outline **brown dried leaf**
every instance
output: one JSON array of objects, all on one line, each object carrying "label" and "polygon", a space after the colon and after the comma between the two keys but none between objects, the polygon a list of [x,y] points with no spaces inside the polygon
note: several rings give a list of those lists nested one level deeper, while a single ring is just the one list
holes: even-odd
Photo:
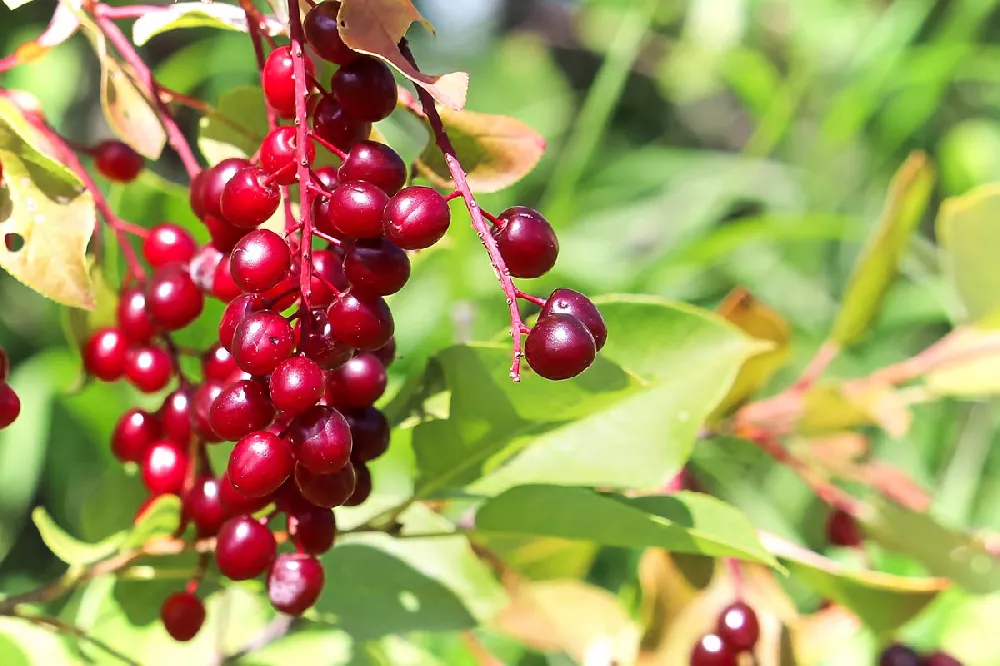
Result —
[{"label": "brown dried leaf", "polygon": [[339,32],[344,42],[354,50],[375,56],[391,65],[406,77],[429,92],[439,102],[449,109],[460,110],[465,105],[469,80],[469,75],[463,71],[434,76],[421,73],[410,64],[399,50],[398,44],[412,23],[419,22],[433,32],[433,28],[420,14],[409,0],[342,0],[339,16]]}]

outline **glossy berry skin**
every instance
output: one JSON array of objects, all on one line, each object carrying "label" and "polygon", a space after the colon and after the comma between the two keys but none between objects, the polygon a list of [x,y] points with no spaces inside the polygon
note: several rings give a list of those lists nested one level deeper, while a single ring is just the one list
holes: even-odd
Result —
[{"label": "glossy berry skin", "polygon": [[883,650],[879,657],[878,666],[921,666],[921,660],[919,654],[915,651],[907,646],[898,643],[894,643]]},{"label": "glossy berry skin", "polygon": [[349,152],[354,146],[368,137],[371,131],[371,123],[352,116],[346,112],[332,95],[326,95],[320,99],[312,113],[313,129],[316,135],[328,143],[345,152]]},{"label": "glossy berry skin", "polygon": [[396,346],[394,337],[390,339],[386,344],[372,352],[376,355],[387,369],[392,364],[396,357]]},{"label": "glossy berry skin", "polygon": [[339,471],[331,474],[320,475],[312,472],[300,463],[295,466],[294,476],[296,486],[304,499],[318,507],[331,508],[342,505],[350,499],[356,487],[356,472],[353,464],[349,464]]},{"label": "glossy berry skin", "polygon": [[204,295],[184,268],[178,265],[157,269],[147,284],[145,293],[147,311],[152,322],[158,327],[171,331],[178,330],[192,323],[201,313],[204,307]]},{"label": "glossy berry skin", "polygon": [[219,342],[211,347],[202,355],[201,364],[203,374],[207,379],[211,379],[219,381],[224,381],[239,369],[234,360],[230,351],[223,347]]},{"label": "glossy berry skin", "polygon": [[264,376],[271,374],[281,361],[289,357],[295,345],[294,335],[291,327],[285,319],[273,311],[262,311],[249,314],[237,328],[234,334],[231,349],[235,362],[240,369],[253,375]]},{"label": "glossy berry skin", "polygon": [[699,639],[692,649],[689,662],[690,666],[738,666],[737,653],[730,649],[716,634],[707,634]]},{"label": "glossy berry skin", "polygon": [[237,329],[251,313],[259,311],[262,306],[262,299],[259,295],[251,294],[244,294],[233,299],[226,307],[220,320],[219,329],[219,336],[220,344],[226,349],[231,351],[234,336]]},{"label": "glossy berry skin", "polygon": [[517,206],[503,211],[498,217],[498,223],[492,232],[501,254],[512,276],[519,278],[534,278],[542,276],[554,266],[558,256],[559,246],[554,230],[544,217],[536,211],[527,207]]},{"label": "glossy berry skin", "polygon": [[118,421],[112,434],[111,441],[111,449],[116,458],[122,462],[140,462],[145,456],[147,450],[161,437],[162,429],[159,419],[155,416],[142,410],[134,408],[126,412]]},{"label": "glossy berry skin", "polygon": [[525,342],[525,357],[529,365],[538,375],[551,380],[565,380],[579,375],[591,365],[596,357],[596,347],[594,339],[588,328],[578,318],[565,314],[556,314],[539,320],[531,330]]},{"label": "glossy berry skin", "polygon": [[156,333],[156,327],[150,318],[147,312],[145,289],[141,287],[130,287],[122,291],[117,308],[117,320],[119,328],[132,345],[148,344]]},{"label": "glossy berry skin", "polygon": [[169,354],[164,350],[158,347],[135,347],[130,349],[126,355],[125,374],[129,381],[140,391],[144,393],[154,393],[163,389],[168,385],[173,373],[173,363]]},{"label": "glossy berry skin", "polygon": [[220,260],[216,266],[213,274],[210,289],[210,293],[214,298],[227,303],[231,301],[245,291],[233,280],[231,269],[231,255],[225,255]]},{"label": "glossy berry skin", "polygon": [[144,167],[144,158],[123,142],[115,140],[107,140],[100,143],[93,148],[94,162],[96,169],[107,179],[114,182],[128,183],[135,180]]},{"label": "glossy berry skin", "polygon": [[277,187],[270,179],[266,171],[259,167],[249,166],[237,172],[224,188],[221,199],[221,206],[224,219],[236,227],[247,229],[255,228],[264,222],[274,214],[280,204],[280,193]]},{"label": "glossy berry skin", "polygon": [[338,409],[357,409],[369,407],[381,397],[386,389],[387,377],[384,366],[373,353],[359,353],[343,366],[328,373],[325,396],[327,404]]},{"label": "glossy berry skin", "polygon": [[334,301],[337,292],[348,290],[349,284],[344,273],[344,259],[338,250],[315,250],[312,255],[313,273],[310,284],[311,290],[311,306],[316,307],[327,307]]},{"label": "glossy berry skin", "polygon": [[166,631],[173,639],[179,642],[188,642],[199,632],[204,622],[206,613],[203,603],[193,594],[186,592],[177,592],[168,597],[161,606],[160,616]]},{"label": "glossy berry skin", "polygon": [[371,473],[367,466],[363,464],[352,464],[355,470],[356,481],[354,490],[350,497],[344,503],[345,506],[359,506],[365,502],[371,494],[373,487],[373,481]]},{"label": "glossy berry skin", "polygon": [[334,513],[326,508],[312,506],[303,502],[301,506],[295,508],[290,514],[290,527],[296,542],[304,552],[311,554],[321,554],[328,551],[334,543],[336,532],[336,526]]},{"label": "glossy berry skin", "polygon": [[156,415],[161,425],[164,438],[168,439],[182,445],[188,445],[193,435],[192,416],[192,397],[195,390],[191,387],[182,387],[168,395]]},{"label": "glossy berry skin", "polygon": [[243,290],[249,292],[264,292],[281,282],[291,266],[291,255],[288,245],[280,235],[266,229],[257,229],[249,233],[240,240],[232,251],[230,269],[233,281]]},{"label": "glossy berry skin", "polygon": [[333,333],[333,328],[326,311],[319,310],[307,313],[299,325],[299,350],[318,365],[321,369],[330,370],[339,367],[345,363],[353,356],[354,348],[335,337]]},{"label": "glossy berry skin", "polygon": [[410,262],[407,253],[381,236],[375,239],[361,240],[353,244],[347,252],[344,262],[344,274],[355,292],[373,296],[385,296],[398,292],[408,281],[411,271]]},{"label": "glossy berry skin", "polygon": [[211,167],[202,171],[192,184],[190,197],[192,209],[198,217],[208,225],[210,218],[223,218],[221,203],[221,197],[226,185],[239,171],[250,166],[250,162],[243,158],[228,158]]},{"label": "glossy berry skin", "polygon": [[87,373],[104,381],[114,381],[122,377],[125,371],[126,357],[129,345],[128,341],[120,330],[115,328],[106,328],[94,332],[82,350],[82,355],[84,367]]},{"label": "glossy berry skin", "polygon": [[275,411],[267,392],[266,384],[261,380],[241,380],[224,387],[212,404],[209,413],[209,422],[213,431],[220,437],[228,441],[235,441],[252,432],[265,429],[274,419]]},{"label": "glossy berry skin", "polygon": [[227,473],[234,488],[248,497],[264,497],[273,493],[291,476],[295,462],[290,448],[287,442],[271,432],[265,431],[251,432],[239,440],[233,450],[228,463]]},{"label": "glossy berry skin", "polygon": [[180,494],[183,487],[188,465],[188,456],[186,448],[174,442],[162,440],[152,444],[144,455],[141,466],[141,475],[144,483],[152,495],[171,494]]},{"label": "glossy berry skin", "polygon": [[349,462],[352,444],[350,428],[344,416],[338,410],[322,405],[315,405],[299,416],[292,422],[288,434],[296,460],[311,472],[317,474],[330,474],[344,468]]},{"label": "glossy berry skin", "polygon": [[963,666],[959,660],[951,655],[941,651],[938,651],[924,656],[920,666]]},{"label": "glossy berry skin", "polygon": [[388,196],[392,197],[405,185],[407,174],[406,166],[402,159],[390,146],[374,141],[366,140],[354,145],[338,172],[339,181],[366,181],[378,187]]},{"label": "glossy berry skin", "polygon": [[[262,83],[265,97],[268,104],[278,115],[284,118],[293,118],[295,114],[295,87],[293,58],[289,46],[281,46],[273,50],[266,59],[262,74]],[[315,67],[307,56],[305,60],[307,75],[315,76]]]},{"label": "glossy berry skin", "polygon": [[390,199],[383,212],[383,230],[388,240],[404,250],[414,250],[427,248],[439,241],[446,233],[450,224],[450,211],[448,203],[442,195],[432,188],[421,186],[412,186],[401,190]]},{"label": "glossy berry skin", "polygon": [[236,490],[229,479],[227,474],[223,474],[219,480],[219,496],[221,505],[227,517],[252,514],[262,509],[272,501],[272,497],[251,498]]},{"label": "glossy berry skin", "polygon": [[281,362],[271,375],[269,380],[270,396],[275,407],[285,413],[295,415],[304,412],[317,403],[323,397],[324,385],[324,374],[318,365],[307,357],[293,356]]},{"label": "glossy berry skin", "polygon": [[248,231],[248,229],[235,226],[221,217],[208,217],[205,221],[205,225],[211,237],[212,245],[222,252],[229,252],[235,245]]},{"label": "glossy berry skin", "polygon": [[831,545],[849,548],[857,548],[863,544],[863,536],[857,522],[849,513],[839,510],[834,510],[829,516],[827,524],[827,538]]},{"label": "glossy berry skin", "polygon": [[[297,168],[296,129],[291,126],[282,126],[274,129],[266,136],[260,147],[260,164],[264,171],[274,177],[276,183],[290,185],[297,181]],[[311,140],[306,147],[306,158],[311,166],[315,158],[315,148]]]},{"label": "glossy berry skin", "polygon": [[759,640],[760,630],[758,619],[756,614],[750,606],[742,602],[735,602],[723,610],[719,617],[715,632],[729,648],[737,652],[747,652],[752,650]]},{"label": "glossy berry skin", "polygon": [[0,429],[7,428],[16,420],[20,413],[20,400],[15,391],[5,382],[0,382]]},{"label": "glossy berry skin", "polygon": [[318,4],[310,10],[304,19],[303,26],[307,42],[318,55],[325,60],[340,65],[345,65],[359,55],[347,47],[340,36],[337,27],[337,19],[341,3],[332,0],[328,0]]},{"label": "glossy berry skin", "polygon": [[357,349],[368,351],[378,349],[387,343],[394,333],[394,323],[389,308],[383,299],[378,297],[365,297],[348,292],[341,295],[329,308],[328,315],[333,335],[342,342]]},{"label": "glossy berry skin", "polygon": [[190,232],[178,225],[170,223],[161,223],[150,229],[148,236],[144,239],[142,248],[145,259],[152,267],[158,267],[173,263],[187,263],[194,257],[198,250],[198,244]]},{"label": "glossy berry skin", "polygon": [[322,590],[325,582],[325,575],[321,564],[315,557],[302,553],[282,553],[276,560],[269,574],[267,585],[269,601],[276,610],[291,615],[300,615],[313,606]]},{"label": "glossy berry skin", "polygon": [[331,217],[336,229],[345,236],[357,238],[376,238],[382,235],[382,214],[389,200],[385,193],[375,185],[361,181],[353,181],[340,184],[333,192],[330,205]]},{"label": "glossy berry skin", "polygon": [[387,419],[381,411],[373,407],[368,407],[363,409],[346,411],[345,416],[351,429],[352,439],[351,461],[360,464],[369,462],[380,457],[387,451],[390,440],[390,426]]},{"label": "glossy berry skin", "polygon": [[196,434],[207,442],[219,442],[223,439],[212,429],[210,419],[211,408],[215,400],[222,392],[225,385],[222,381],[206,380],[195,389],[191,401],[191,421],[193,430]]},{"label": "glossy berry skin", "polygon": [[331,93],[349,115],[370,122],[377,122],[388,117],[396,107],[397,99],[397,87],[391,69],[379,59],[366,55],[360,55],[347,64],[339,68],[331,80]]},{"label": "glossy berry skin", "polygon": [[217,539],[215,557],[218,568],[226,576],[235,581],[252,579],[262,574],[270,568],[275,559],[276,551],[276,542],[270,530],[249,516],[238,516],[226,521],[220,529]]},{"label": "glossy berry skin", "polygon": [[226,513],[221,501],[219,480],[209,475],[196,478],[190,492],[184,497],[183,506],[185,515],[195,524],[198,537],[204,538],[216,535],[226,517]]},{"label": "glossy berry skin", "polygon": [[608,333],[606,324],[600,312],[594,303],[586,296],[576,291],[565,288],[559,288],[554,291],[545,302],[539,315],[539,319],[558,313],[572,315],[581,321],[590,331],[594,338],[597,351],[601,350],[606,342]]}]

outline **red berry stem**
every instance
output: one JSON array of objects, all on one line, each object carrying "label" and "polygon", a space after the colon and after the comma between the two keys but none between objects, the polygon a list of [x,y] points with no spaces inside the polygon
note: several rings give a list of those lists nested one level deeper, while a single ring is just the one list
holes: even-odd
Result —
[{"label": "red berry stem", "polygon": [[147,238],[150,234],[149,229],[140,226],[124,220],[119,219],[118,223],[122,231],[136,236],[141,239]]},{"label": "red berry stem", "polygon": [[147,5],[128,5],[119,7],[103,6],[100,11],[101,15],[112,20],[118,20],[137,19],[149,13],[156,13],[163,12],[167,9],[163,6]]},{"label": "red berry stem", "polygon": [[211,554],[207,552],[199,553],[198,562],[192,576],[185,586],[185,592],[193,595],[197,592],[204,577],[211,560]]},{"label": "red berry stem", "polygon": [[115,48],[135,72],[149,99],[155,106],[165,130],[170,144],[178,155],[189,177],[193,178],[201,169],[191,148],[169,110],[160,97],[159,86],[150,70],[127,38],[113,21],[104,15],[107,6],[97,5],[91,9],[95,22]]},{"label": "red berry stem", "polygon": [[308,157],[308,150],[310,138],[307,103],[308,93],[308,81],[304,49],[305,36],[297,0],[288,0],[290,20],[289,24],[295,93],[295,115],[297,178],[300,186],[300,201],[299,220],[302,226],[299,250],[301,305],[306,309],[310,308],[311,285],[313,272],[312,256],[313,217],[312,213],[313,193],[309,185],[311,181],[310,161]]},{"label": "red berry stem", "polygon": [[515,291],[517,298],[527,301],[539,306],[544,306],[546,302],[546,299],[528,294],[515,287]]},{"label": "red berry stem", "polygon": [[315,133],[310,131],[308,135],[311,139],[341,159],[342,161],[347,159],[347,154]]},{"label": "red berry stem", "polygon": [[458,198],[462,196],[462,195],[461,191],[456,190],[445,196],[445,200],[448,201]]},{"label": "red berry stem", "polygon": [[[417,92],[423,112],[432,128],[437,146],[443,155],[450,174],[456,186],[456,191],[460,192],[471,217],[472,225],[486,250],[495,274],[506,298],[510,316],[510,327],[513,349],[513,359],[510,372],[511,379],[516,382],[520,382],[520,366],[523,355],[521,334],[526,328],[517,305],[517,288],[514,284],[482,210],[471,191],[465,172],[458,159],[453,145],[446,131],[433,99],[428,92],[418,85]],[[408,45],[404,38],[399,45],[400,51],[416,70],[417,66]]]}]

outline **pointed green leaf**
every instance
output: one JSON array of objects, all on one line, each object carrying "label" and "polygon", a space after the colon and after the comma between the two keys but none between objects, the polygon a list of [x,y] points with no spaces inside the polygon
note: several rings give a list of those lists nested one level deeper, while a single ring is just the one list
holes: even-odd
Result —
[{"label": "pointed green leaf", "polygon": [[[148,11],[137,19],[133,25],[133,42],[140,46],[144,45],[154,36],[178,29],[203,27],[242,32],[248,32],[245,12],[238,6],[219,3],[183,2],[164,6],[160,9]],[[281,31],[281,25],[277,20],[267,17],[268,34],[275,35]]]},{"label": "pointed green leaf", "polygon": [[937,236],[945,252],[946,266],[971,320],[978,320],[1000,311],[1000,268],[992,251],[1000,242],[1000,184],[990,184],[978,188],[964,195],[945,200],[940,209],[937,224]]},{"label": "pointed green leaf", "polygon": [[42,539],[51,551],[64,562],[70,565],[84,565],[98,561],[114,553],[122,542],[125,535],[121,532],[97,543],[86,543],[71,536],[58,526],[44,508],[38,506],[32,513],[32,519],[36,526]]}]

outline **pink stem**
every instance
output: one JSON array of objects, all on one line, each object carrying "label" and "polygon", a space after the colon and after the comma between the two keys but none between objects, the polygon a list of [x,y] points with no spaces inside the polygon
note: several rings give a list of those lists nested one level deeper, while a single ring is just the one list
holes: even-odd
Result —
[{"label": "pink stem", "polygon": [[99,11],[102,16],[112,20],[131,19],[139,18],[149,13],[156,13],[166,11],[168,7],[152,5],[132,5],[116,7],[101,5]]},{"label": "pink stem", "polygon": [[544,306],[547,300],[545,299],[528,294],[516,288],[516,296],[521,299],[532,303],[539,306]]},{"label": "pink stem", "polygon": [[300,221],[302,225],[300,247],[300,289],[302,296],[302,305],[307,311],[310,307],[312,268],[311,258],[313,229],[312,209],[313,193],[309,186],[311,182],[311,171],[307,153],[308,143],[310,139],[307,112],[308,82],[303,44],[305,39],[299,7],[297,0],[288,0],[290,18],[289,27],[295,91],[295,118],[296,140],[297,177],[300,187]]},{"label": "pink stem", "polygon": [[744,580],[743,571],[739,560],[732,558],[725,558],[726,564],[733,582],[734,592],[735,596],[738,601],[742,601],[744,597]]},{"label": "pink stem", "polygon": [[[443,155],[450,174],[456,186],[456,190],[460,192],[471,217],[472,225],[488,254],[492,267],[506,298],[510,316],[510,329],[513,345],[513,359],[510,372],[511,379],[516,382],[520,380],[520,364],[523,356],[521,334],[527,329],[521,317],[517,302],[518,290],[514,284],[484,215],[469,186],[465,172],[458,159],[453,145],[445,129],[432,97],[421,87],[417,85],[416,90],[424,113],[433,131],[436,143]],[[405,39],[400,41],[400,49],[405,58],[416,68],[416,64]]]},{"label": "pink stem", "polygon": [[312,140],[319,144],[333,154],[340,158],[342,161],[347,159],[347,154],[315,133],[310,131],[308,135]]},{"label": "pink stem", "polygon": [[191,148],[169,110],[160,97],[159,87],[151,71],[126,37],[112,20],[103,15],[103,5],[98,5],[94,11],[94,17],[98,26],[115,48],[130,66],[146,89],[147,96],[157,110],[167,135],[169,142],[179,157],[190,179],[194,177],[201,169]]}]

